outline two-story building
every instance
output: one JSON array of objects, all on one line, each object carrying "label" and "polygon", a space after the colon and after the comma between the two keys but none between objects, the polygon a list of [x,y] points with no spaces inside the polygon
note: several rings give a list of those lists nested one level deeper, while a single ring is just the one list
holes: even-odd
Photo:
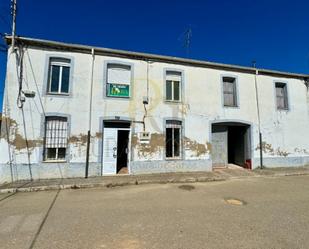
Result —
[{"label": "two-story building", "polygon": [[[88,176],[189,171],[210,171],[215,167],[222,167],[230,163],[249,168],[259,167],[262,162],[265,167],[301,166],[309,165],[309,108],[308,75],[283,72],[165,56],[95,47],[19,37],[15,41],[16,47],[8,52],[0,147],[0,182],[6,182],[27,179],[74,177],[83,177],[88,166]],[[7,44],[11,44],[11,37],[6,37]]]}]

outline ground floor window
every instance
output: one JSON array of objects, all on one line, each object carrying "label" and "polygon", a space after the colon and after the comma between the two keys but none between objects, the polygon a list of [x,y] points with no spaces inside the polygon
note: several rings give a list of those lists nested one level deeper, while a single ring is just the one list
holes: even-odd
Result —
[{"label": "ground floor window", "polygon": [[166,123],[166,158],[173,159],[177,159],[181,157],[181,135],[182,137],[181,131],[182,123],[181,121],[173,120],[167,120]]},{"label": "ground floor window", "polygon": [[65,117],[57,117],[51,116],[53,117],[46,117],[45,122],[45,139],[44,156],[44,160],[65,160],[66,156],[68,134],[67,123],[67,118]]}]

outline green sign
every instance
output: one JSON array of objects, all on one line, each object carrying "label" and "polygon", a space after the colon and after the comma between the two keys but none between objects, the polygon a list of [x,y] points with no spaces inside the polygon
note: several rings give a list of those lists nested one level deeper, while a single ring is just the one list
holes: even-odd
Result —
[{"label": "green sign", "polygon": [[129,85],[113,84],[108,84],[108,96],[115,97],[129,97]]}]

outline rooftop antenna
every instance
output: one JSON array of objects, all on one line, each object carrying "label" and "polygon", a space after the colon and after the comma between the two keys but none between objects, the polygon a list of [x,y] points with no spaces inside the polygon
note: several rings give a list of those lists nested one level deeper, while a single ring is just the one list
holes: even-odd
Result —
[{"label": "rooftop antenna", "polygon": [[189,57],[190,48],[192,36],[192,30],[193,29],[189,28],[185,31],[185,41],[184,45],[186,49],[186,56]]},{"label": "rooftop antenna", "polygon": [[12,23],[12,42],[11,47],[12,45],[12,50],[10,51],[14,52],[15,48],[15,44],[16,28],[16,20],[17,4],[17,0],[11,0],[11,7]]},{"label": "rooftop antenna", "polygon": [[182,33],[178,39],[179,40],[183,41],[183,47],[185,47],[186,51],[186,57],[189,57],[191,43],[192,37],[192,30],[190,26],[189,28],[188,28]]}]

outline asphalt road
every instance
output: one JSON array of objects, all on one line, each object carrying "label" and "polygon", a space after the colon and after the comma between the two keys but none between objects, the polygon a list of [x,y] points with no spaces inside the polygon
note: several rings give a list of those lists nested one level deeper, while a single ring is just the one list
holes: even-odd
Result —
[{"label": "asphalt road", "polygon": [[[0,249],[11,248],[41,248],[45,249],[54,248],[92,248],[125,249],[160,248],[168,249],[225,248],[309,248],[309,176],[295,176],[293,177],[265,178],[253,178],[221,182],[189,184],[195,188],[190,190],[178,188],[182,184],[144,185],[106,189],[92,189],[23,193],[18,193],[0,202]],[[244,205],[227,204],[226,199],[237,199],[244,202]],[[4,195],[0,195],[1,200]]]}]

